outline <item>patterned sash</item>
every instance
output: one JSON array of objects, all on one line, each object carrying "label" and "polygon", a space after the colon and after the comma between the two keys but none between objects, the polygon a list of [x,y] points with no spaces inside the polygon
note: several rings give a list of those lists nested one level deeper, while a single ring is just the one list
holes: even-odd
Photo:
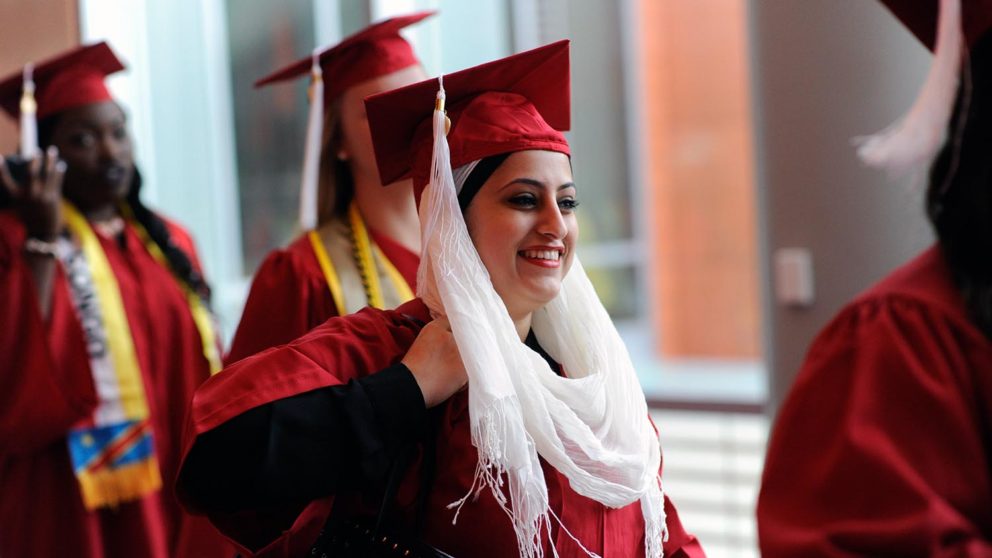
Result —
[{"label": "patterned sash", "polygon": [[[134,344],[118,284],[98,238],[84,217],[68,202],[62,204],[69,235],[59,238],[59,258],[68,281],[71,300],[84,333],[91,371],[99,402],[91,417],[73,426],[68,433],[69,452],[84,504],[90,510],[140,498],[161,488],[162,482],[155,450],[147,398]],[[204,344],[204,354],[211,366],[211,373],[219,369],[220,358],[213,326],[205,305],[184,283],[180,282],[187,296],[191,311]],[[142,228],[138,227],[146,248],[163,264],[164,257]]]}]

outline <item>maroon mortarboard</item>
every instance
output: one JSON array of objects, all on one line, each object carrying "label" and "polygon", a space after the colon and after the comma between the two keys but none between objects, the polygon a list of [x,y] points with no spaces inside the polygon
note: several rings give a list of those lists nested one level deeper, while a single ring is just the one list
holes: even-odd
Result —
[{"label": "maroon mortarboard", "polygon": [[[447,111],[451,124],[447,137],[452,169],[489,156],[530,149],[555,151],[570,155],[569,146],[562,133],[570,128],[570,84],[569,41],[564,40],[522,53],[443,76]],[[417,197],[429,179],[432,153],[432,116],[439,87],[438,77],[392,91],[374,95],[366,99],[366,107],[380,176],[384,185],[412,176]]]},{"label": "maroon mortarboard", "polygon": [[[325,84],[324,93],[325,107],[329,107],[331,101],[349,88],[362,82],[418,64],[418,60],[410,44],[398,33],[404,28],[435,14],[435,11],[424,11],[413,14],[391,18],[369,26],[319,53],[319,60]],[[257,87],[311,75],[312,56],[307,56],[255,82]]]},{"label": "maroon mortarboard", "polygon": [[[936,35],[940,0],[882,0],[883,4],[922,42],[932,51],[935,47]],[[962,24],[965,41],[972,46],[992,25],[992,0],[962,0]]]},{"label": "maroon mortarboard", "polygon": [[[33,74],[38,117],[43,118],[70,108],[111,100],[111,96],[104,82],[104,77],[126,68],[104,41],[91,45],[81,46],[48,59],[34,65]],[[14,118],[18,117],[23,84],[23,72],[20,70],[0,81],[0,107]]]},{"label": "maroon mortarboard", "polygon": [[323,49],[316,49],[313,54],[297,61],[257,81],[256,87],[298,78],[305,75],[311,78],[310,105],[301,182],[299,222],[304,231],[318,226],[317,208],[320,156],[324,113],[343,92],[358,84],[420,63],[411,46],[398,32],[404,28],[435,14],[435,11],[423,11],[413,14],[391,18],[369,26],[334,45]]}]

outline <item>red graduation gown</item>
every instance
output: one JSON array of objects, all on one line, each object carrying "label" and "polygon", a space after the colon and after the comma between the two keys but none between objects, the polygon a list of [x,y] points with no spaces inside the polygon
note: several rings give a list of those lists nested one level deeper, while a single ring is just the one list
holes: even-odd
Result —
[{"label": "red graduation gown", "polygon": [[848,305],[816,339],[779,415],[771,438],[757,510],[761,550],[764,557],[983,557],[992,556],[992,344],[972,325],[938,248],[931,248]]},{"label": "red graduation gown", "polygon": [[[185,456],[200,437],[242,413],[266,403],[366,376],[399,362],[420,330],[407,316],[429,321],[425,306],[417,299],[390,312],[368,308],[347,317],[329,320],[295,342],[240,361],[205,383],[195,395],[184,440]],[[468,493],[477,461],[477,450],[471,445],[466,392],[460,392],[443,404],[436,440],[436,470],[425,512],[424,541],[455,556],[500,557],[516,555],[516,541],[509,520],[488,491],[483,491],[478,501],[469,500],[462,509],[456,525],[452,525],[453,511],[446,506]],[[545,463],[544,467],[551,507],[569,530],[588,548],[605,557],[643,556],[643,521],[639,502],[614,511],[573,492],[566,478]],[[375,508],[343,497],[336,501],[333,495],[313,502],[281,519],[292,527],[257,551],[253,556],[278,557],[302,556],[308,552],[333,508],[348,515],[375,514]],[[245,542],[260,531],[272,532],[271,517],[249,511],[230,515],[212,514],[212,520],[235,541]],[[665,501],[671,540],[666,545],[666,555],[673,558],[705,556],[696,539],[684,531],[672,502]],[[411,521],[420,479],[418,459],[409,469],[396,495],[396,507]],[[574,542],[554,525],[552,536],[561,556],[584,556]],[[178,488],[180,499],[194,509],[198,504],[184,492],[182,482]]]},{"label": "red graduation gown", "polygon": [[[266,349],[290,342],[338,313],[326,280],[307,235],[302,235],[284,249],[275,250],[268,255],[257,271],[236,332],[224,362],[232,363]],[[409,285],[415,286],[419,257],[391,239],[370,229],[370,235],[385,257],[390,260]]]},{"label": "red graduation gown", "polygon": [[[165,489],[141,500],[93,512],[85,510],[71,466],[65,436],[70,426],[91,414],[97,402],[82,333],[61,270],[57,265],[50,318],[46,323],[39,310],[33,281],[22,252],[26,231],[10,212],[0,212],[0,429],[0,557],[45,557],[70,556],[89,558],[136,556],[157,558],[231,556],[231,547],[205,521],[182,512],[170,488],[178,467],[182,414],[196,387],[210,374],[186,301],[174,278],[146,252],[133,227],[126,227],[124,249],[114,240],[100,239],[120,288],[148,397],[156,449]],[[179,226],[168,223],[173,240],[188,254],[194,254],[191,238]]]}]

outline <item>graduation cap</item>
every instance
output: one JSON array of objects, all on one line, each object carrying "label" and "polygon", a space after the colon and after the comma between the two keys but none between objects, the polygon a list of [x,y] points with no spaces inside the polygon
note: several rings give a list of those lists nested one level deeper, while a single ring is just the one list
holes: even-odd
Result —
[{"label": "graduation cap", "polygon": [[[562,133],[570,128],[570,84],[569,41],[564,40],[505,58],[442,76],[445,100],[450,126],[447,136],[451,167],[455,168],[485,157],[524,150],[547,150],[570,154],[568,143]],[[366,98],[366,107],[379,173],[385,185],[404,178],[412,178],[417,198],[429,181],[433,148],[432,116],[441,82],[436,78]]]},{"label": "graduation cap", "polygon": [[[437,11],[423,11],[409,15],[394,17],[369,26],[347,37],[335,45],[318,50],[316,54],[322,73],[327,77],[324,92],[324,99],[327,104],[349,88],[362,82],[412,66],[420,63],[411,46],[399,33],[402,29],[433,15]],[[307,56],[288,65],[255,82],[255,87],[293,80],[311,73],[313,57]]]},{"label": "graduation cap", "polygon": [[[38,117],[42,118],[75,107],[111,100],[111,96],[104,82],[104,77],[126,68],[104,41],[91,45],[80,46],[34,65],[33,74]],[[19,71],[0,80],[0,107],[14,119],[20,116],[20,102],[24,85],[23,72]]]},{"label": "graduation cap", "polygon": [[[255,87],[291,80],[306,75],[311,75],[310,105],[305,145],[298,221],[303,230],[314,229],[318,224],[317,207],[320,158],[323,127],[324,109],[346,90],[361,83],[420,63],[411,46],[398,32],[404,28],[435,14],[435,10],[422,12],[388,19],[370,26],[349,36],[333,46],[316,49],[311,56],[299,60],[257,81]],[[325,85],[324,74],[328,77]]]}]

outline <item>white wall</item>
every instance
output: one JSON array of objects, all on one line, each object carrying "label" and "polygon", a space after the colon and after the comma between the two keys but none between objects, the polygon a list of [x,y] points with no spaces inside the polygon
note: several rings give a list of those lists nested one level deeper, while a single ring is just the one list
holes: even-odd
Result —
[{"label": "white wall", "polygon": [[[811,340],[843,304],[930,243],[931,235],[923,212],[921,191],[860,165],[850,144],[851,137],[872,133],[892,122],[910,106],[929,66],[929,54],[876,0],[752,0],[751,8],[760,204],[761,241],[765,291],[766,347],[769,358],[771,405],[777,405],[798,369]],[[808,309],[785,308],[770,299],[770,254],[781,247],[805,247],[812,251],[815,272],[816,300]]]}]

